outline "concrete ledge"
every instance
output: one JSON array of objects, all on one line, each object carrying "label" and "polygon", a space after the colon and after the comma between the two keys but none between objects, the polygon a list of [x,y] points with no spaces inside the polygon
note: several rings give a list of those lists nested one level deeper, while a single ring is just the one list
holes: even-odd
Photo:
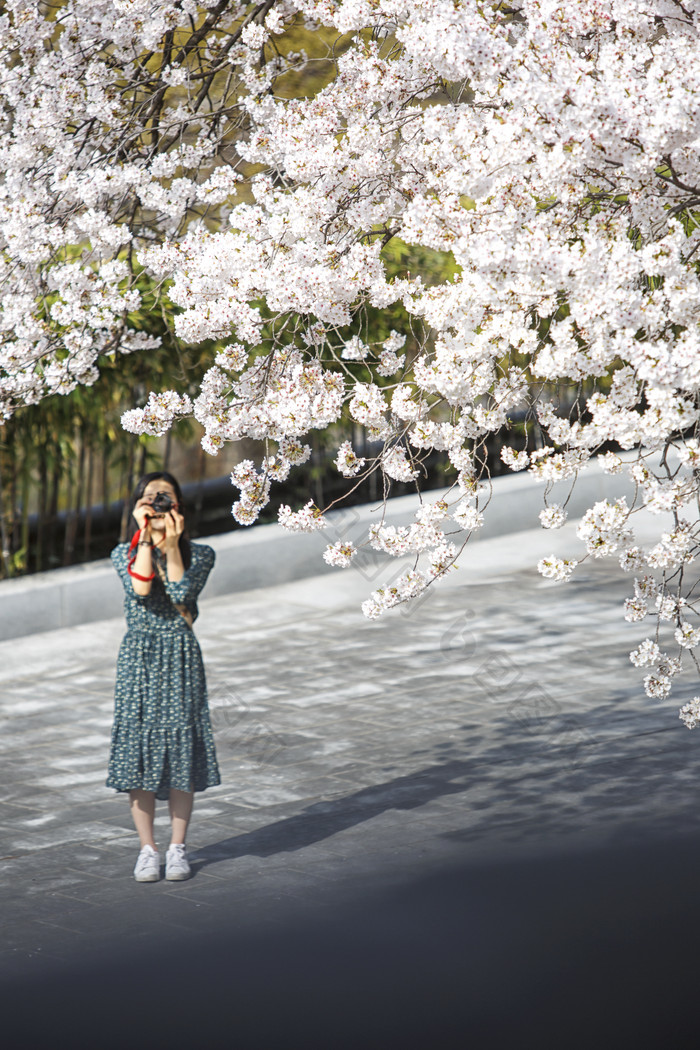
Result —
[{"label": "concrete ledge", "polygon": [[[316,533],[290,533],[275,523],[198,540],[215,548],[217,563],[204,591],[205,599],[268,587],[336,570],[326,565],[321,555],[327,544],[341,540],[359,543],[365,540],[368,526],[381,520],[382,503],[350,507],[328,513],[329,528]],[[0,641],[120,616],[123,608],[123,587],[108,558],[95,562],[0,582]],[[485,525],[471,539],[469,544],[538,527],[544,486],[523,473],[499,477],[493,480],[493,494],[485,514]],[[578,517],[597,500],[626,495],[631,502],[635,487],[627,475],[607,476],[593,460],[580,475],[567,506],[569,520]],[[390,500],[386,523],[406,526],[413,521],[420,502],[416,494]],[[369,585],[384,573],[388,558],[365,551],[358,555],[360,569]],[[555,484],[549,501],[564,503],[570,494],[570,481]],[[448,491],[444,489],[424,493],[424,501],[434,502]]]}]

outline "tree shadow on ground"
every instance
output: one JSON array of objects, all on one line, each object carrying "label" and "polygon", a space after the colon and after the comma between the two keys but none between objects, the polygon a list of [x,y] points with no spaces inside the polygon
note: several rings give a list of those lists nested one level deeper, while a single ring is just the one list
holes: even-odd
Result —
[{"label": "tree shadow on ground", "polygon": [[700,827],[700,785],[697,780],[696,741],[675,726],[659,719],[659,711],[631,715],[629,721],[610,722],[616,708],[613,700],[588,711],[584,720],[548,719],[515,736],[512,716],[504,711],[491,722],[488,743],[475,745],[472,727],[464,727],[461,739],[451,739],[425,749],[436,761],[416,771],[362,788],[341,798],[316,802],[297,814],[206,846],[192,853],[196,868],[246,856],[268,857],[312,846],[390,811],[415,810],[451,796],[464,794],[464,827],[455,829],[456,807],[445,819],[426,813],[426,821],[434,820],[435,836],[466,846],[506,839],[512,843],[558,841],[563,836],[588,832],[636,837],[652,830],[685,834]]}]

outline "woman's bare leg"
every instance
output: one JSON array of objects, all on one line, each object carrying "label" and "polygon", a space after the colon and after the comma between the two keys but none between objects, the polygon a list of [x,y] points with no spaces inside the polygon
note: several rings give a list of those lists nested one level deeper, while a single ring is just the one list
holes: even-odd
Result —
[{"label": "woman's bare leg", "polygon": [[192,811],[194,799],[194,793],[170,788],[169,805],[172,829],[171,844],[184,844],[188,825]]},{"label": "woman's bare leg", "polygon": [[139,835],[141,847],[149,845],[156,850],[154,838],[155,798],[155,793],[141,789],[129,791],[131,813],[134,824]]}]

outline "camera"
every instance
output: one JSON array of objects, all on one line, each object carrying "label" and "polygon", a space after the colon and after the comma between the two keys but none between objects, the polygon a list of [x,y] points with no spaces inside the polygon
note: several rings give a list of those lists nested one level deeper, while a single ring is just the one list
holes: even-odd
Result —
[{"label": "camera", "polygon": [[158,492],[153,500],[151,506],[156,516],[162,516],[173,508],[176,504],[167,492]]}]

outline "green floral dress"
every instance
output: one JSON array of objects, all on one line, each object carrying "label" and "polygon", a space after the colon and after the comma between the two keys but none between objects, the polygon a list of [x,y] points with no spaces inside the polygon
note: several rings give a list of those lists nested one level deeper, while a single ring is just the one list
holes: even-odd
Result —
[{"label": "green floral dress", "polygon": [[[198,613],[196,601],[214,564],[215,552],[210,546],[191,543],[191,564],[178,582],[164,582],[157,573],[148,596],[137,595],[127,569],[128,543],[118,544],[110,556],[124,584],[127,630],[119,651],[115,690],[115,709],[107,785],[119,791],[142,789],[155,792],[158,799],[168,799],[170,788],[197,792],[221,782],[208,710],[206,680],[200,648],[193,631],[173,603],[184,604],[196,620]],[[154,549],[153,560],[165,570],[165,557]]]}]

